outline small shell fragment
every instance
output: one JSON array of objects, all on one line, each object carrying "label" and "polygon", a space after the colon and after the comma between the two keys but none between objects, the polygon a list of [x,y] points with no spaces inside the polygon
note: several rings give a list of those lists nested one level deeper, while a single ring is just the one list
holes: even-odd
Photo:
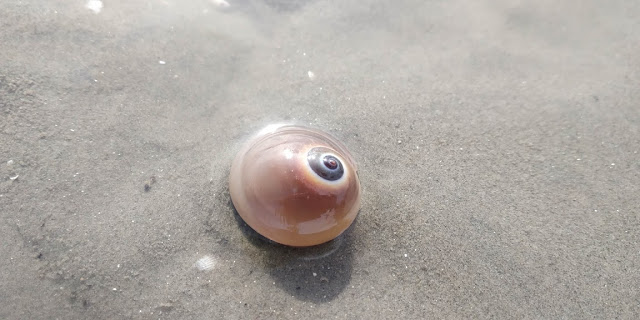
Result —
[{"label": "small shell fragment", "polygon": [[198,270],[201,271],[208,271],[212,270],[215,266],[216,262],[215,261],[211,256],[206,255],[196,261],[195,265]]}]

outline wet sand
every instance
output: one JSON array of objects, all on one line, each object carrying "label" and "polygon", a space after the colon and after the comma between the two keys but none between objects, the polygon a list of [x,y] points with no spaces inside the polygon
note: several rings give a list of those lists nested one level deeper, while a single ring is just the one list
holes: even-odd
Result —
[{"label": "wet sand", "polygon": [[[640,314],[640,8],[635,1],[314,1],[250,0],[204,1],[104,1],[102,8],[84,1],[29,1],[0,2],[0,319],[238,319],[607,318],[636,319]],[[265,125],[277,122],[303,124],[328,131],[349,146],[357,161],[363,192],[362,210],[355,224],[342,238],[322,248],[295,250],[268,243],[245,227],[230,203],[227,182],[231,160],[244,140]]]}]

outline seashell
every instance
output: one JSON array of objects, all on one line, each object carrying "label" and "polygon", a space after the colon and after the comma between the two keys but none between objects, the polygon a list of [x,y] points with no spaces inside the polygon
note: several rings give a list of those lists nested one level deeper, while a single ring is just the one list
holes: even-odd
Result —
[{"label": "seashell", "polygon": [[272,125],[259,132],[256,136],[245,144],[236,156],[231,168],[229,186],[232,202],[241,218],[253,229],[264,237],[284,245],[299,247],[313,246],[327,242],[339,236],[354,222],[360,207],[360,186],[355,161],[344,145],[327,133],[312,128],[290,125]]}]

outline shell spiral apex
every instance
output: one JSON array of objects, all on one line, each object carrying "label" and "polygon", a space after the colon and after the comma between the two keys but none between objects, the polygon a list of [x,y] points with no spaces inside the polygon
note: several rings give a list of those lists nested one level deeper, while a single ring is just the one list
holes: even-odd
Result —
[{"label": "shell spiral apex", "polygon": [[360,208],[360,187],[356,165],[351,155],[344,145],[327,133],[312,128],[290,125],[268,126],[243,146],[234,160],[230,171],[229,186],[232,202],[238,213],[249,226],[264,237],[285,245],[300,247],[312,246],[327,242],[339,236],[354,222]]}]

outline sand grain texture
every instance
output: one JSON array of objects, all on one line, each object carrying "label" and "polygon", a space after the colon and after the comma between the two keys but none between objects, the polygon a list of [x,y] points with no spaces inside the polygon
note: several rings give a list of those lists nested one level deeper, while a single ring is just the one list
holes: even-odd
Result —
[{"label": "sand grain texture", "polygon": [[[321,1],[231,0],[225,1],[104,1],[99,13],[88,9],[83,1],[30,1],[0,2],[0,319],[242,319],[605,318],[636,319],[640,314],[640,7],[636,1]],[[363,194],[362,211],[351,231],[329,249],[302,253],[265,243],[247,231],[232,211],[227,185],[230,164],[242,141],[267,124],[281,121],[309,125],[328,131],[346,144],[357,159]]]}]

